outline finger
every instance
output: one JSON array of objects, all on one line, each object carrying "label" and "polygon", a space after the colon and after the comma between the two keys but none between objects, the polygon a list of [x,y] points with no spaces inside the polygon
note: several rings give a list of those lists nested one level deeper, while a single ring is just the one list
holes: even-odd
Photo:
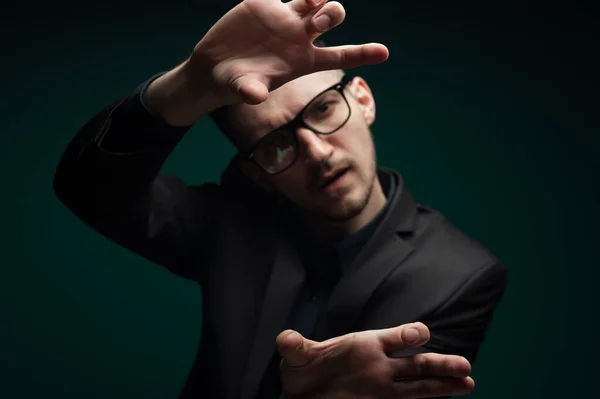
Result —
[{"label": "finger", "polygon": [[315,71],[341,69],[349,69],[367,65],[378,64],[387,60],[389,56],[389,52],[386,46],[378,43],[371,43],[359,45],[349,45],[330,47],[315,47],[315,63],[314,67]]},{"label": "finger", "polygon": [[257,80],[247,76],[242,76],[232,81],[232,86],[235,91],[242,99],[245,102],[252,105],[258,104],[263,102],[267,99],[268,95],[268,88],[261,82]]},{"label": "finger", "polygon": [[321,34],[339,25],[344,21],[346,13],[344,8],[338,1],[333,1],[326,4],[306,21],[307,25],[307,34],[312,35],[312,40]]},{"label": "finger", "polygon": [[317,10],[325,4],[327,3],[327,0],[290,0],[289,3],[290,8],[300,15],[300,16],[304,16]]},{"label": "finger", "polygon": [[464,395],[471,393],[473,391],[475,383],[470,376],[465,378],[434,378],[396,383],[393,389],[398,397],[409,399],[426,398],[433,398],[449,396]]},{"label": "finger", "polygon": [[431,353],[421,354],[399,359],[390,359],[394,373],[394,378],[396,381],[405,377],[444,377],[463,378],[468,377],[471,373],[471,365],[468,360],[463,357],[454,355],[446,355]]},{"label": "finger", "polygon": [[421,346],[428,342],[430,338],[429,330],[423,323],[418,322],[401,325],[401,326],[386,329],[376,330],[377,336],[384,352],[387,353]]},{"label": "finger", "polygon": [[276,346],[279,353],[282,357],[283,365],[290,367],[301,367],[307,365],[312,360],[313,356],[311,356],[311,347],[315,342],[307,339],[306,339],[298,332],[291,330],[286,330],[278,335],[276,339]]}]

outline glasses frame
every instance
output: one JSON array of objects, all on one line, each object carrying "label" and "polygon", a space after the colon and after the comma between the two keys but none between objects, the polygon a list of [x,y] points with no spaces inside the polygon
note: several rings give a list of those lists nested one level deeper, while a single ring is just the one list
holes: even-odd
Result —
[{"label": "glasses frame", "polygon": [[[265,172],[271,175],[275,175],[283,172],[291,167],[297,162],[299,154],[297,150],[299,141],[297,132],[298,128],[305,128],[319,135],[329,135],[335,133],[344,126],[351,117],[352,111],[349,103],[344,92],[345,87],[352,81],[352,77],[344,75],[340,81],[317,94],[292,120],[268,133],[260,139],[248,150],[239,154],[240,158],[244,160],[252,161]],[[331,90],[339,91],[348,108],[348,116],[340,126],[332,131],[325,133],[318,131],[309,125],[304,121],[303,116],[307,109],[322,95]],[[291,132],[294,145],[296,149],[294,158],[288,166],[276,172],[271,172],[265,169],[254,157],[254,151],[266,140],[273,135],[277,133],[283,129]]]}]

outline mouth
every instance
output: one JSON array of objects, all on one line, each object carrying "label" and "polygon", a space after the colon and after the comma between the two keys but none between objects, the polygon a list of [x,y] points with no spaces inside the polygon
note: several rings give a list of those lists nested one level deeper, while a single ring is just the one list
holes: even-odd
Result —
[{"label": "mouth", "polygon": [[331,186],[338,181],[348,172],[349,168],[344,168],[333,172],[323,177],[321,183],[318,187],[318,191],[320,191],[326,189]]}]

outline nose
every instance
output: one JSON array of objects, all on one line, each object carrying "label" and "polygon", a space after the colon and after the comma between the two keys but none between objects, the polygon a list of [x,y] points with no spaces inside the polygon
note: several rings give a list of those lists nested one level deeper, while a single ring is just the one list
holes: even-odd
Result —
[{"label": "nose", "polygon": [[314,162],[318,163],[326,160],[330,158],[334,151],[334,148],[332,144],[327,141],[327,136],[317,134],[306,128],[299,128],[297,132],[299,144],[302,158],[307,162]]}]

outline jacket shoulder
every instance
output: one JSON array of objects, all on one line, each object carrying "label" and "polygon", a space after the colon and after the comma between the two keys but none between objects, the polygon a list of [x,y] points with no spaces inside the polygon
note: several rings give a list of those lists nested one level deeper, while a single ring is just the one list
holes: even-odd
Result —
[{"label": "jacket shoulder", "polygon": [[415,233],[411,240],[416,250],[422,256],[436,259],[440,273],[446,271],[456,275],[469,276],[487,267],[504,267],[502,263],[490,249],[460,229],[440,212],[430,207],[418,204],[418,218]]}]

